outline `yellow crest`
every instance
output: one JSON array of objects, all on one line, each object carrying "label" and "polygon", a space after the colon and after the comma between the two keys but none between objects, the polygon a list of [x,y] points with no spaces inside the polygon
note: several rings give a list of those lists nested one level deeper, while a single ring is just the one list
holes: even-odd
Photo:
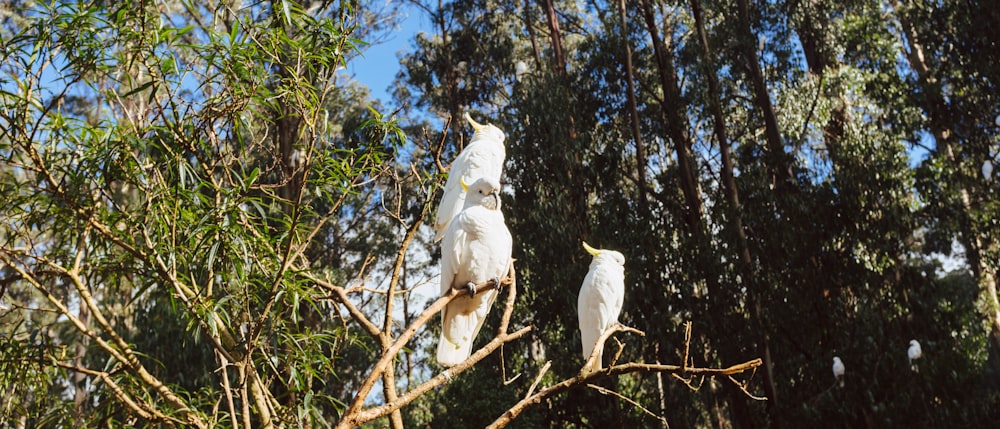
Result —
[{"label": "yellow crest", "polygon": [[479,131],[483,126],[477,122],[472,119],[468,112],[465,112],[464,117],[467,121],[471,124],[475,131]]},{"label": "yellow crest", "polygon": [[594,256],[596,256],[600,254],[602,252],[598,249],[596,249],[592,247],[584,241],[583,244],[584,249],[589,253]]}]

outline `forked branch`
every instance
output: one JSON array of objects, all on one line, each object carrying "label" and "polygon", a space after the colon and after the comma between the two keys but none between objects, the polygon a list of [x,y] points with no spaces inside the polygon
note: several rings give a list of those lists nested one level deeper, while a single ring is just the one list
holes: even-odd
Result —
[{"label": "forked branch", "polygon": [[[434,388],[449,381],[452,377],[468,369],[492,353],[503,344],[519,338],[531,331],[530,325],[512,333],[506,333],[516,298],[516,277],[512,261],[506,278],[501,281],[501,285],[508,286],[509,291],[497,335],[492,340],[461,363],[449,368],[427,381],[401,395],[394,401],[367,409],[362,408],[365,400],[377,381],[392,363],[394,358],[419,329],[435,316],[452,300],[469,292],[455,288],[439,298],[426,309],[402,332],[389,349],[384,352],[367,377],[362,383],[355,397],[336,427],[341,428],[355,427],[393,412],[408,404],[421,395]],[[499,286],[492,280],[476,285],[477,294]]]},{"label": "forked branch", "polygon": [[[615,332],[629,332],[644,335],[641,331],[620,324],[616,324],[603,333],[580,373],[576,376],[541,390],[536,393],[529,395],[514,405],[492,423],[488,428],[504,428],[530,406],[540,403],[546,398],[579,386],[590,386],[595,379],[616,376],[629,373],[662,373],[710,376],[708,377],[725,376],[735,384],[751,398],[761,400],[767,399],[754,396],[747,391],[745,383],[741,383],[730,376],[752,370],[762,365],[762,360],[758,358],[724,368],[703,368],[691,367],[686,364],[678,365],[649,364],[630,362],[611,366],[590,372],[586,370],[596,358],[597,350],[603,349],[605,343]],[[685,343],[685,351],[689,345]]]}]

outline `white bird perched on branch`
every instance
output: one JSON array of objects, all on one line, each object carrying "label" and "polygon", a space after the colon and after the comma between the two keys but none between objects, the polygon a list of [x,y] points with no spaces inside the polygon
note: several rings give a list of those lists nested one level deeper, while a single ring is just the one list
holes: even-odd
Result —
[{"label": "white bird perched on branch", "polygon": [[832,368],[833,374],[839,382],[842,387],[844,385],[844,381],[845,367],[843,363],[839,357],[835,356],[833,358],[833,364]]},{"label": "white bird perched on branch", "polygon": [[[585,361],[590,357],[600,336],[608,329],[616,324],[623,305],[624,291],[624,257],[619,251],[596,249],[584,242],[583,246],[593,257],[589,270],[583,282],[578,298],[578,313],[583,355]],[[596,358],[589,371],[598,371],[602,366],[603,350],[598,350]]]},{"label": "white bird perched on branch", "polygon": [[914,339],[910,339],[909,346],[907,352],[908,357],[911,368],[914,372],[918,372],[917,365],[913,362],[922,357],[922,352],[921,347],[918,341]]},{"label": "white bird perched on branch", "polygon": [[501,178],[505,156],[505,149],[504,145],[505,135],[503,131],[491,124],[483,125],[474,121],[469,114],[465,112],[465,118],[473,127],[475,131],[470,142],[462,151],[450,166],[449,175],[439,207],[436,215],[435,226],[436,233],[434,241],[440,241],[444,236],[452,219],[463,209],[466,192],[460,184],[462,182],[468,183],[479,178],[487,178],[499,183]]},{"label": "white bird perched on branch", "polygon": [[491,289],[479,294],[475,294],[475,285],[494,279],[499,287],[501,278],[507,273],[512,251],[512,238],[500,209],[500,183],[490,178],[480,178],[469,187],[461,180],[462,189],[468,193],[463,210],[451,221],[442,241],[441,276],[441,293],[446,293],[452,288],[466,288],[470,294],[458,296],[442,310],[442,329],[437,352],[437,360],[443,366],[453,366],[465,360],[470,355],[472,345],[498,293],[496,289]]}]

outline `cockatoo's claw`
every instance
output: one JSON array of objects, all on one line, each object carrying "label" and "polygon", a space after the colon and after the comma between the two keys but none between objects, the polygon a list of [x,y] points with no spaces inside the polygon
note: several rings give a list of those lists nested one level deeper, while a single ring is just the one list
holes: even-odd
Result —
[{"label": "cockatoo's claw", "polygon": [[495,277],[491,279],[493,281],[497,291],[499,292],[502,291],[503,287],[500,277]]},{"label": "cockatoo's claw", "polygon": [[475,296],[476,294],[476,286],[473,282],[468,282],[465,287],[468,290],[470,298]]}]

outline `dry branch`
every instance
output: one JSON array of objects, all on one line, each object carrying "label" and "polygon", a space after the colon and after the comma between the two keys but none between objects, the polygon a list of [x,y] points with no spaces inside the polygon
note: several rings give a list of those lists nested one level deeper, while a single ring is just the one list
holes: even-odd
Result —
[{"label": "dry branch", "polygon": [[634,333],[640,336],[645,336],[645,333],[636,329],[617,323],[608,329],[599,337],[595,346],[590,355],[581,369],[580,375],[585,375],[589,370],[598,358],[598,357],[602,355],[602,351],[607,340],[613,334],[617,332],[629,332]]},{"label": "dry branch", "polygon": [[141,418],[155,422],[168,422],[182,424],[185,422],[168,417],[145,401],[141,402],[132,397],[121,388],[110,376],[109,372],[92,370],[78,365],[71,365],[57,360],[53,360],[54,365],[70,371],[89,375],[97,378],[103,382],[118,400],[124,404],[133,412]]},{"label": "dry branch", "polygon": [[[470,368],[502,345],[521,337],[531,330],[530,325],[512,333],[507,332],[516,297],[516,277],[512,261],[506,278],[502,280],[500,286],[509,285],[509,291],[497,335],[492,340],[461,363],[446,369],[436,376],[401,395],[394,401],[390,401],[385,404],[367,409],[362,408],[365,400],[377,381],[392,363],[394,358],[419,329],[442,310],[451,300],[469,292],[459,289],[452,289],[433,303],[419,315],[395,341],[389,349],[384,351],[380,359],[373,367],[367,378],[363,381],[355,397],[336,427],[341,428],[355,427],[398,410],[426,392],[451,380],[454,376]],[[476,294],[499,287],[492,280],[476,285]]]},{"label": "dry branch", "polygon": [[[514,405],[494,421],[488,428],[501,428],[505,427],[529,407],[539,403],[551,396],[579,386],[589,386],[592,381],[602,378],[637,372],[644,373],[662,373],[711,376],[725,376],[751,398],[760,400],[767,399],[754,396],[747,391],[746,384],[737,382],[731,375],[753,370],[762,365],[762,360],[758,358],[724,368],[703,368],[689,367],[686,363],[679,366],[675,365],[649,364],[632,362],[611,366],[590,372],[586,370],[596,358],[597,350],[603,349],[605,342],[616,332],[629,332],[644,335],[641,331],[617,324],[603,333],[599,338],[595,347],[595,351],[590,355],[578,375],[541,390],[534,394],[530,394]],[[684,350],[688,349],[687,343]]]}]

